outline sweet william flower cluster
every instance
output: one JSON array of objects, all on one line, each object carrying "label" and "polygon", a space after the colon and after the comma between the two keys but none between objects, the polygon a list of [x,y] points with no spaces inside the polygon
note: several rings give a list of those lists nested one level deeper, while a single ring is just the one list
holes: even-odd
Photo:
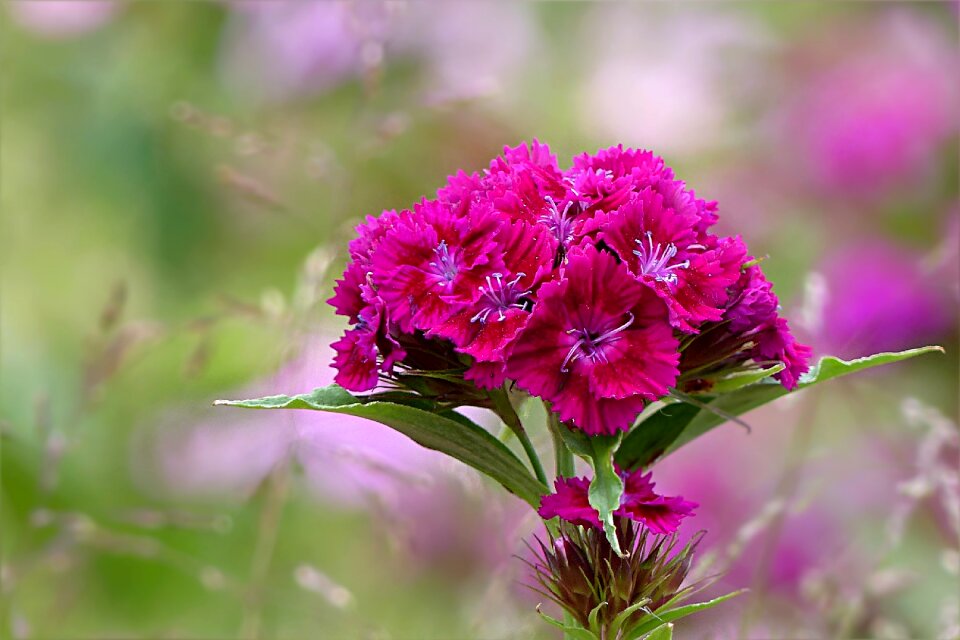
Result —
[{"label": "sweet william flower cluster", "polygon": [[[826,356],[808,372],[810,349],[794,340],[771,287],[741,238],[716,235],[717,205],[697,197],[655,154],[619,146],[574,158],[573,166],[563,171],[545,145],[536,142],[507,149],[480,173],[456,173],[435,195],[403,211],[388,211],[363,223],[349,246],[350,260],[330,302],[352,325],[334,346],[337,384],[305,394],[223,402],[249,408],[308,409],[371,419],[483,472],[539,512],[550,542],[537,541],[530,564],[543,596],[565,610],[565,621],[542,617],[574,638],[639,640],[654,632],[670,638],[669,622],[718,604],[737,593],[694,605],[679,605],[706,584],[685,585],[700,535],[680,546],[677,530],[699,505],[685,499],[657,494],[650,469],[658,459],[725,421],[801,387],[939,349],[931,347],[844,361]],[[552,493],[540,456],[517,409],[531,396],[544,404],[556,467]],[[492,410],[508,428],[497,438],[456,410],[467,405]],[[592,478],[576,476],[574,455],[592,466]],[[515,436],[529,461],[529,467],[506,445]]]},{"label": "sweet william flower cluster", "polygon": [[365,391],[414,371],[462,369],[462,377],[479,389],[495,389],[507,382],[547,402],[562,422],[591,436],[628,430],[644,407],[675,389],[703,391],[719,376],[749,366],[782,363],[777,379],[790,390],[808,367],[809,348],[796,342],[778,311],[778,299],[740,237],[716,236],[717,204],[697,197],[656,154],[619,146],[579,156],[563,171],[546,145],[535,142],[507,149],[481,173],[453,175],[433,199],[420,201],[408,211],[388,211],[358,227],[358,236],[349,246],[351,259],[330,303],[353,324],[335,345],[337,382],[347,390]]}]

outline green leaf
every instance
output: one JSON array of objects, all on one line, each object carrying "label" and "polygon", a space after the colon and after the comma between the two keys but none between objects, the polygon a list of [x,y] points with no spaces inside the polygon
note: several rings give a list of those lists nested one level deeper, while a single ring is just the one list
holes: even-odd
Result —
[{"label": "green leaf", "polygon": [[[696,407],[687,403],[668,404],[642,422],[626,435],[616,455],[616,462],[627,470],[646,467],[659,457],[670,453],[728,420],[723,415],[738,416],[790,393],[780,384],[768,376],[760,380],[726,393],[718,394],[712,393],[694,396],[709,408]],[[797,390],[804,389],[829,380],[881,365],[897,362],[928,353],[943,352],[941,347],[929,346],[896,353],[883,353],[848,361],[830,356],[823,357],[809,372],[800,378]]]},{"label": "green leaf", "polygon": [[290,396],[280,395],[256,399],[232,401],[218,400],[214,404],[257,409],[307,409],[367,418],[399,431],[424,447],[442,452],[463,462],[489,476],[535,508],[539,507],[540,497],[548,492],[547,487],[532,476],[520,460],[504,445],[484,429],[458,413],[437,414],[412,406],[381,401],[363,402],[336,384],[305,394]]},{"label": "green leaf", "polygon": [[575,430],[571,429],[558,420],[556,424],[557,431],[567,448],[574,454],[582,457],[589,458],[593,456],[593,446],[591,442],[591,438],[579,429]]},{"label": "green leaf", "polygon": [[646,640],[672,640],[673,636],[673,630],[674,626],[671,622],[658,627],[647,636]]},{"label": "green leaf", "polygon": [[570,638],[574,640],[598,640],[598,636],[583,628],[578,626],[570,625],[564,623],[543,613],[538,605],[537,613],[548,623],[564,631],[564,639]]},{"label": "green leaf", "polygon": [[622,627],[633,613],[649,604],[650,600],[649,598],[645,598],[640,601],[628,607],[622,611],[612,620],[607,634],[611,637],[620,637],[617,635]]},{"label": "green leaf", "polygon": [[646,467],[666,452],[687,426],[701,411],[698,407],[681,402],[666,405],[635,427],[628,433],[616,455],[616,460],[622,467],[632,469]]},{"label": "green leaf", "polygon": [[777,363],[776,365],[765,368],[740,371],[723,376],[714,380],[710,390],[710,394],[728,393],[770,377],[780,372],[785,369],[784,363]]},{"label": "green leaf", "polygon": [[592,610],[588,616],[588,623],[589,629],[595,636],[601,637],[601,631],[598,624],[598,620],[600,612],[608,603],[605,601],[599,604]]},{"label": "green leaf", "polygon": [[664,625],[698,612],[711,608],[747,591],[740,590],[719,597],[709,601],[670,609],[665,611],[661,610],[644,617],[636,626],[626,632],[623,636],[625,640],[636,640]]},{"label": "green leaf", "polygon": [[621,434],[614,436],[591,436],[590,441],[592,448],[591,460],[594,471],[594,475],[591,481],[588,495],[590,505],[597,510],[608,541],[615,552],[622,557],[624,554],[620,548],[613,519],[613,512],[619,508],[624,488],[623,482],[614,467],[612,453],[621,442]]}]

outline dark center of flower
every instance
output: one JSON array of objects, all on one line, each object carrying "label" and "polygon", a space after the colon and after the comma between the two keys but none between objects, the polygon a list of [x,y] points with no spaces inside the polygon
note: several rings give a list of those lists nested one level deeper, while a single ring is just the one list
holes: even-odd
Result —
[{"label": "dark center of flower", "polygon": [[504,281],[502,274],[496,273],[486,277],[487,287],[481,285],[479,289],[482,295],[481,303],[483,307],[478,313],[471,318],[471,322],[486,323],[490,314],[495,312],[498,316],[498,322],[506,319],[505,312],[511,308],[525,308],[526,302],[521,299],[530,294],[531,290],[521,290],[517,283],[526,275],[520,271],[513,280]]},{"label": "dark center of flower", "polygon": [[639,258],[638,265],[642,275],[652,277],[656,280],[676,285],[678,277],[672,270],[689,268],[689,259],[672,265],[668,264],[678,253],[677,247],[671,242],[664,247],[660,242],[654,245],[651,231],[646,231],[646,244],[640,239],[634,240],[639,247],[632,252]]},{"label": "dark center of flower", "polygon": [[584,329],[571,329],[567,333],[576,337],[576,341],[566,355],[561,365],[561,372],[565,373],[569,372],[569,365],[579,359],[584,357],[594,362],[608,362],[604,348],[620,339],[619,334],[631,326],[635,319],[633,314],[628,312],[628,320],[620,326],[598,333]]},{"label": "dark center of flower", "polygon": [[429,263],[435,273],[448,283],[453,281],[458,272],[458,267],[454,257],[450,253],[449,248],[445,241],[441,240],[439,244],[434,250],[437,260]]}]

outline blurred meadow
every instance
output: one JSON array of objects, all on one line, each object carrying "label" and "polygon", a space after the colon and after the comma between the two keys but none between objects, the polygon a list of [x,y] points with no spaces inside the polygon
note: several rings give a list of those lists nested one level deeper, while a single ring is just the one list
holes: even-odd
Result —
[{"label": "blurred meadow", "polygon": [[550,144],[564,167],[575,154],[617,144],[654,149],[702,196],[720,201],[721,232],[742,235],[763,262],[798,333],[817,352],[849,356],[941,343],[947,355],[931,355],[784,400],[747,416],[753,433],[726,424],[658,465],[659,487],[702,504],[690,527],[706,529],[701,572],[725,572],[717,591],[751,586],[751,593],[678,631],[679,638],[960,638],[960,482],[958,478],[958,304],[960,300],[960,53],[956,2],[659,3],[623,2],[139,2],[8,0],[0,6],[2,56],[0,374],[2,560],[0,564],[0,638],[369,638],[550,638],[552,630],[537,619],[520,541],[536,533],[536,516],[482,479],[374,424],[353,419],[213,408],[213,399],[308,391],[331,382],[329,343],[345,328],[325,303],[345,261],[346,244],[359,220],[431,195],[453,172],[479,170],[505,146],[536,138]]}]

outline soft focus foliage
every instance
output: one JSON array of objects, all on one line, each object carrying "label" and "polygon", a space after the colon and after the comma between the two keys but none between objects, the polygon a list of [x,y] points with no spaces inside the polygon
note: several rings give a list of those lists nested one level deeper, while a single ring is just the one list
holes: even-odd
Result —
[{"label": "soft focus foliage", "polygon": [[[657,150],[702,198],[721,202],[719,233],[744,235],[800,340],[816,351],[854,358],[876,350],[942,343],[948,351],[839,381],[741,416],[752,432],[729,423],[669,456],[656,468],[657,493],[700,503],[687,534],[706,528],[690,580],[723,573],[706,598],[746,586],[753,590],[712,611],[676,623],[676,636],[756,639],[809,637],[956,638],[960,633],[955,591],[958,570],[957,310],[960,292],[956,3],[517,3],[59,2],[12,0],[0,5],[3,54],[0,409],[2,558],[0,562],[0,636],[18,638],[301,638],[518,638],[553,637],[536,616],[516,541],[533,532],[535,517],[524,505],[379,425],[314,412],[256,413],[208,409],[213,398],[307,392],[332,380],[330,340],[343,326],[323,304],[348,259],[345,248],[364,215],[408,206],[460,168],[481,168],[506,145],[538,137],[563,159],[616,144]],[[473,420],[498,435],[502,426],[480,410]]]}]

